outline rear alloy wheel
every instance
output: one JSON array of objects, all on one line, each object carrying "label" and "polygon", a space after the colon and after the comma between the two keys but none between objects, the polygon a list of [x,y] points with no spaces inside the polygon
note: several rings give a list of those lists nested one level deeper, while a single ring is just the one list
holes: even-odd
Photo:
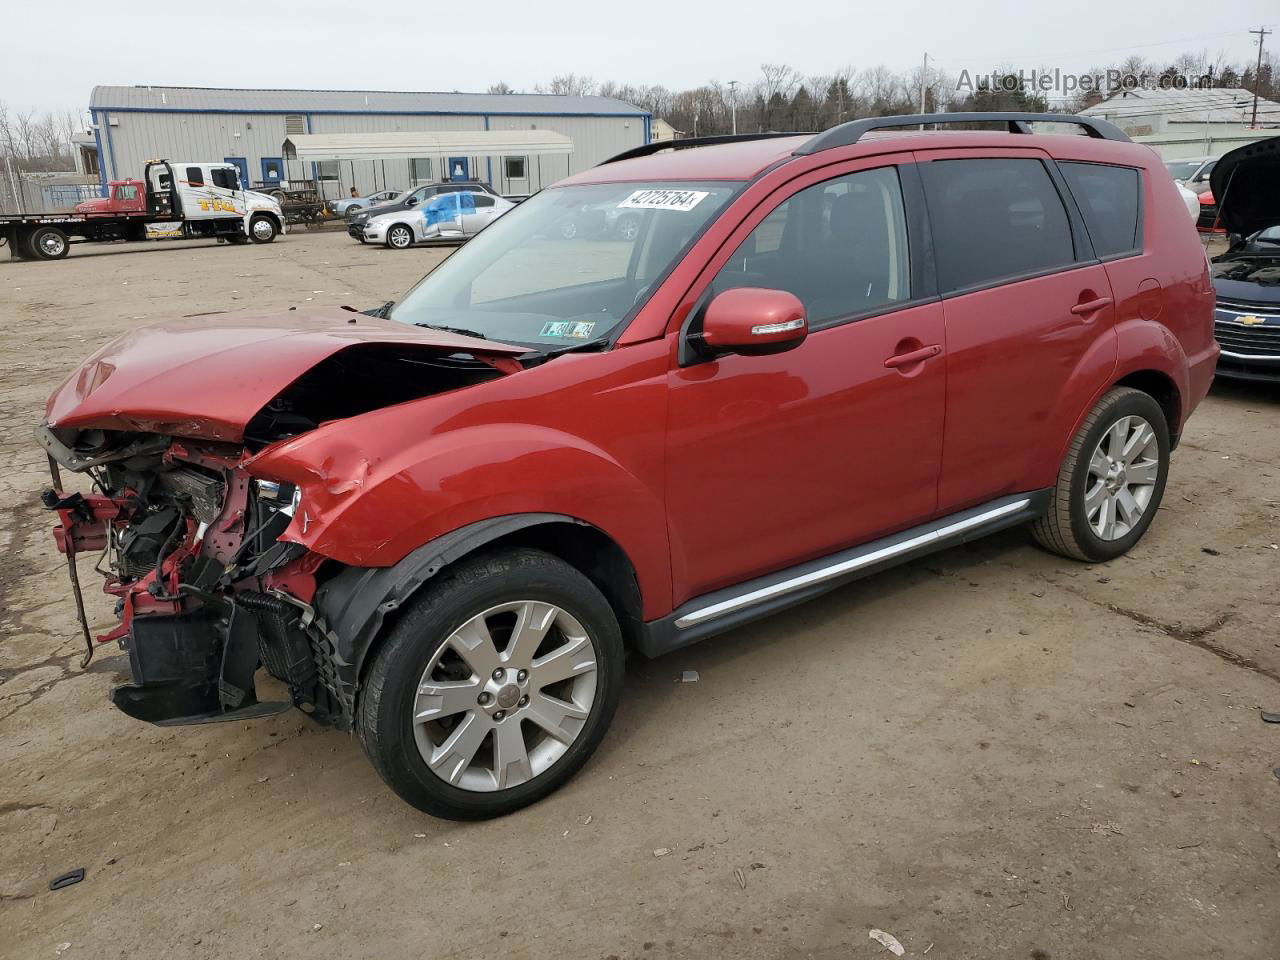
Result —
[{"label": "rear alloy wheel", "polygon": [[66,235],[56,227],[46,226],[38,229],[32,233],[28,241],[30,251],[35,257],[45,260],[53,260],[65,258],[69,250],[69,241]]},{"label": "rear alloy wheel", "polygon": [[253,217],[250,222],[250,236],[255,243],[268,243],[274,240],[278,232],[274,220],[266,216],[259,215]]},{"label": "rear alloy wheel", "polygon": [[388,229],[386,237],[386,245],[391,248],[396,249],[408,249],[413,243],[413,235],[411,230],[408,226],[401,224],[396,224]]},{"label": "rear alloy wheel", "polygon": [[1106,561],[1127,552],[1144,535],[1160,505],[1167,477],[1171,446],[1167,422],[1161,407],[1150,395],[1131,388],[1115,388],[1106,394],[1082,424],[1061,467],[1050,508],[1031,528],[1038,543],[1055,553],[1085,561]]},{"label": "rear alloy wheel", "polygon": [[624,653],[616,617],[599,590],[579,571],[541,550],[519,549],[468,559],[429,583],[392,630],[369,670],[358,708],[357,726],[364,749],[385,781],[408,803],[433,815],[453,819],[482,819],[511,812],[550,794],[584,764],[603,737],[620,697]]}]

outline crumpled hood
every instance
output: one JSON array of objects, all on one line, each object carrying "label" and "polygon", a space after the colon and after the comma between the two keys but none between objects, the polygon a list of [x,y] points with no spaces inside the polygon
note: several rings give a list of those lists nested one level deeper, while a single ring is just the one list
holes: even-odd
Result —
[{"label": "crumpled hood", "polygon": [[1232,234],[1248,236],[1266,227],[1280,224],[1280,136],[1241,146],[1225,154],[1216,164],[1210,178],[1213,197],[1218,198],[1218,220]]},{"label": "crumpled hood", "polygon": [[335,307],[319,307],[275,313],[245,313],[198,317],[134,330],[110,342],[81,365],[47,400],[46,423],[53,428],[92,428],[145,431],[201,439],[240,442],[252,417],[295,380],[332,355],[361,344],[389,344],[437,354],[463,352],[485,359],[509,358],[527,352],[526,348],[407,325]]}]

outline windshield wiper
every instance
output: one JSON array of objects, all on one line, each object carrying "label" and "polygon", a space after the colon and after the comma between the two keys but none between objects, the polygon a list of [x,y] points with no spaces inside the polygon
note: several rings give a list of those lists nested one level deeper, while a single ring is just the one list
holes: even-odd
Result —
[{"label": "windshield wiper", "polygon": [[386,318],[389,314],[390,310],[394,305],[394,301],[386,301],[381,306],[360,312],[377,318]]},{"label": "windshield wiper", "polygon": [[609,342],[608,336],[596,339],[545,350],[537,349],[532,351],[523,358],[539,361],[544,361],[560,355],[572,352],[598,349],[608,346]]},{"label": "windshield wiper", "polygon": [[413,324],[414,326],[447,332],[479,339],[486,340],[491,339],[484,334],[470,329],[458,327],[421,322]]}]

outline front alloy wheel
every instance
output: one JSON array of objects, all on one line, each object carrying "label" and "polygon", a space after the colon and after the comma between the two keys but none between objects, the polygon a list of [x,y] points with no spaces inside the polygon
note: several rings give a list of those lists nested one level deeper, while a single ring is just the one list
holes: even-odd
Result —
[{"label": "front alloy wheel", "polygon": [[571,614],[554,604],[533,600],[519,600],[494,606],[470,619],[448,637],[422,675],[412,713],[416,744],[429,769],[446,782],[472,792],[499,790],[525,783],[550,769],[580,735],[596,698],[598,673],[595,648],[585,628]]},{"label": "front alloy wheel", "polygon": [[388,246],[394,249],[405,249],[411,246],[413,242],[413,237],[412,232],[409,227],[402,224],[398,224],[389,228],[387,233],[386,242]]},{"label": "front alloy wheel", "polygon": [[620,695],[624,653],[616,617],[600,590],[578,570],[551,555],[532,549],[513,549],[467,557],[426,583],[376,651],[363,683],[357,708],[357,727],[364,749],[383,779],[407,802],[433,815],[453,819],[480,819],[512,812],[554,791],[585,763],[604,735]]}]

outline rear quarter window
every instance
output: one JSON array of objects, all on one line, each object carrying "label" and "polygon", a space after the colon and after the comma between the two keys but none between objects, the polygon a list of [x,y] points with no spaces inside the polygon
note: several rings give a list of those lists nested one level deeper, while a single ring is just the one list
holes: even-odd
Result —
[{"label": "rear quarter window", "polygon": [[1076,259],[1068,216],[1052,179],[1041,160],[1030,158],[976,158],[932,161],[920,165],[932,229],[940,292],[945,293],[1053,270],[1073,264]]},{"label": "rear quarter window", "polygon": [[1081,162],[1060,162],[1059,166],[1080,209],[1097,257],[1106,258],[1138,251],[1142,246],[1141,223],[1141,178],[1138,169]]}]

